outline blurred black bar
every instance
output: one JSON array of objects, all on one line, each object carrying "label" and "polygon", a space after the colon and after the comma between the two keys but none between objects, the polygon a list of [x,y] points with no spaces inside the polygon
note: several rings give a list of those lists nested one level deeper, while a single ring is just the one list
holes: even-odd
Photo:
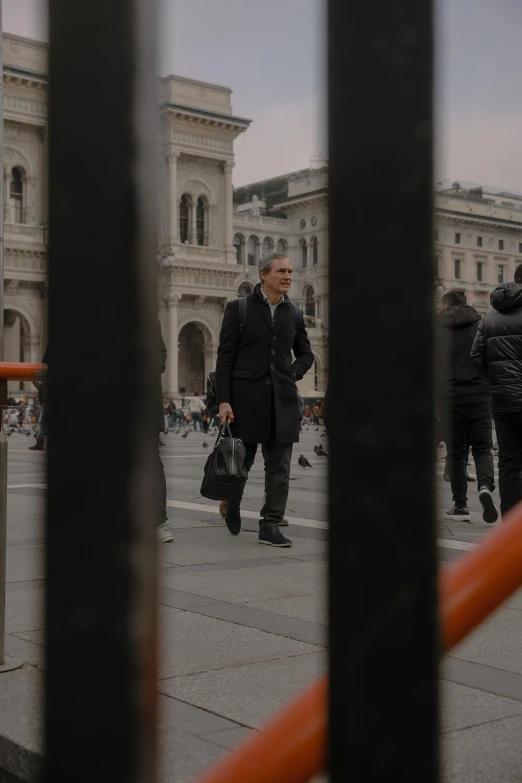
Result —
[{"label": "blurred black bar", "polygon": [[113,0],[105,3],[88,0],[50,0],[50,224],[49,279],[50,303],[49,379],[50,433],[47,527],[46,749],[45,780],[49,783],[154,782],[155,686],[155,525],[159,515],[154,459],[158,447],[159,359],[155,297],[156,214],[154,177],[156,166],[155,0]]},{"label": "blurred black bar", "polygon": [[376,0],[329,0],[328,25],[330,204],[330,578],[331,713],[330,750],[331,781],[430,783],[438,780],[437,718],[437,623],[434,499],[433,343],[432,199],[432,131],[433,29],[431,0]]}]

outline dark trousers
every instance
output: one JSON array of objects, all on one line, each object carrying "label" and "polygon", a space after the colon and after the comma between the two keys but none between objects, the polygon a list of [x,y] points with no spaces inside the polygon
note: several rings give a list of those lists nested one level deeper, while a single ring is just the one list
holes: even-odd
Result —
[{"label": "dark trousers", "polygon": [[199,423],[200,430],[202,431],[203,429],[202,413],[200,412],[191,412],[191,416],[193,421],[194,431],[198,430],[197,429],[197,423]]},{"label": "dark trousers", "polygon": [[[289,490],[290,467],[293,443],[282,443],[273,440],[262,444],[262,452],[265,470],[265,485],[266,499],[260,513],[260,530],[276,524],[284,518]],[[245,466],[249,472],[254,462],[258,447],[258,443],[245,443],[246,453]]]},{"label": "dark trousers", "polygon": [[498,447],[499,483],[499,487],[501,502],[501,514],[504,515],[522,499],[522,410],[515,410],[511,411],[494,412],[495,425]]},{"label": "dark trousers", "polygon": [[448,466],[450,482],[453,494],[453,500],[457,506],[467,506],[467,491],[466,468],[469,444],[470,445],[476,468],[478,487],[485,487],[491,491],[494,491],[494,468],[491,450],[492,446],[492,435],[491,412],[489,403],[457,403],[452,405],[448,413],[446,444],[448,449]]}]

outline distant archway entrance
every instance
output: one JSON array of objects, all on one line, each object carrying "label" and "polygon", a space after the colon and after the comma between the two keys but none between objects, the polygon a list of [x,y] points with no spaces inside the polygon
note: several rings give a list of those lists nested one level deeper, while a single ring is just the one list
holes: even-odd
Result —
[{"label": "distant archway entrance", "polygon": [[190,394],[203,392],[205,388],[205,336],[202,328],[195,323],[191,322],[185,325],[181,330],[179,336],[179,343],[178,380],[181,393]]},{"label": "distant archway entrance", "polygon": [[[14,309],[10,309],[7,304],[4,314],[4,361],[9,362],[32,362],[31,349],[31,328],[28,321],[21,313]],[[25,385],[18,382],[8,382],[8,388],[13,391],[24,389]],[[27,389],[34,389],[30,383],[27,383]]]}]

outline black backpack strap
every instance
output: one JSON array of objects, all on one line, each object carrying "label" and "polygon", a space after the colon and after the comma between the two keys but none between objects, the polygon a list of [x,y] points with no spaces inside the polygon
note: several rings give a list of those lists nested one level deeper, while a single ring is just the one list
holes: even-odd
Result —
[{"label": "black backpack strap", "polygon": [[240,331],[241,332],[244,326],[246,320],[247,308],[247,297],[240,297],[239,301],[238,322]]}]

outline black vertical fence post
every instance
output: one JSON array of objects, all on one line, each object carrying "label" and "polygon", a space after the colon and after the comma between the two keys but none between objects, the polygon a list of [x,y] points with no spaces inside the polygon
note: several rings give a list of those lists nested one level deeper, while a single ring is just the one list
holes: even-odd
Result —
[{"label": "black vertical fence post", "polygon": [[434,428],[432,394],[433,333],[432,324],[432,80],[432,0],[350,0],[328,0],[330,210],[330,556],[330,762],[332,783],[351,781],[433,783],[438,779],[437,728],[437,623],[434,501]]},{"label": "black vertical fence post", "polygon": [[157,482],[158,416],[161,410],[160,363],[155,300],[156,217],[154,175],[156,168],[155,0],[50,0],[50,229],[49,274],[50,319],[48,404],[50,413],[47,547],[45,780],[49,783],[153,782],[155,718],[155,524],[159,517]]}]

